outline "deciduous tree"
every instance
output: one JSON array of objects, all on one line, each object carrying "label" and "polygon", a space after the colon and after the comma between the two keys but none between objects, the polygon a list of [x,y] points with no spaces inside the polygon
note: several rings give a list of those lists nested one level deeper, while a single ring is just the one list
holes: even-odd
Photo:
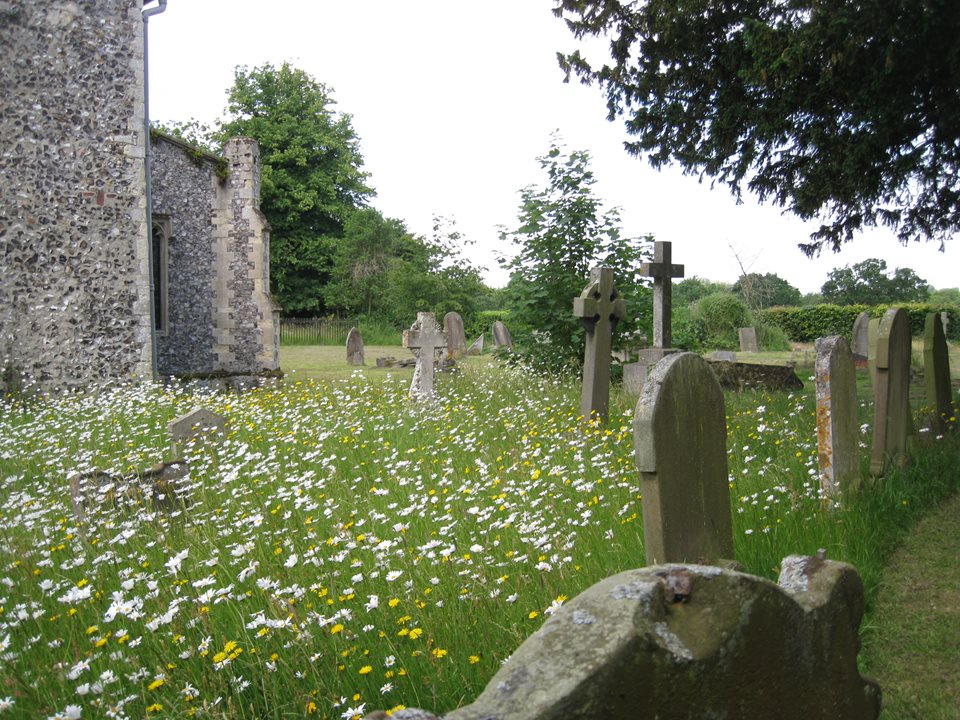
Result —
[{"label": "deciduous tree", "polygon": [[863,227],[880,224],[894,228],[901,240],[932,239],[943,242],[960,228],[960,3],[947,0],[825,0],[636,0],[559,0],[554,13],[565,20],[576,37],[609,37],[610,61],[592,64],[580,51],[558,55],[562,69],[586,83],[597,82],[605,94],[610,118],[623,116],[633,140],[625,144],[630,153],[647,156],[655,168],[677,162],[685,171],[726,183],[739,197],[744,188],[807,219],[819,219],[821,226],[801,248],[813,255],[826,246],[836,249]]},{"label": "deciduous tree", "polygon": [[910,268],[897,268],[892,274],[888,273],[886,262],[881,259],[870,258],[859,263],[830,271],[828,278],[821,288],[821,293],[825,302],[841,305],[863,304],[868,305],[899,302],[917,302],[926,300],[929,295],[929,285]]},{"label": "deciduous tree", "polygon": [[547,372],[561,372],[576,369],[582,364],[584,330],[572,312],[573,299],[586,285],[591,267],[604,264],[614,270],[616,287],[627,302],[628,316],[618,331],[620,338],[631,333],[643,324],[650,325],[649,292],[638,273],[640,263],[650,255],[650,237],[639,240],[621,237],[618,209],[603,210],[601,201],[593,192],[595,178],[589,167],[589,154],[584,151],[566,152],[555,137],[549,151],[537,160],[547,176],[546,186],[530,186],[522,190],[517,229],[501,231],[501,241],[512,244],[518,250],[512,258],[501,259],[501,265],[512,274],[507,290],[511,329],[518,350],[536,367]]}]

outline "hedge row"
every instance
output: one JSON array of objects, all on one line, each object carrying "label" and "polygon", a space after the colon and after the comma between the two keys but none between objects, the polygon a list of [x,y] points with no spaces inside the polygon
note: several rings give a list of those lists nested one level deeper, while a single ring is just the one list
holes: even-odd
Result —
[{"label": "hedge row", "polygon": [[868,312],[871,317],[880,317],[891,307],[900,307],[907,311],[913,335],[922,335],[927,314],[933,312],[947,311],[949,315],[947,338],[954,340],[960,339],[960,310],[957,306],[914,303],[915,304],[865,306],[861,305],[840,306],[828,304],[806,307],[773,307],[763,311],[764,320],[781,328],[792,342],[813,342],[816,338],[831,335],[841,335],[850,340],[854,321],[861,312]]}]

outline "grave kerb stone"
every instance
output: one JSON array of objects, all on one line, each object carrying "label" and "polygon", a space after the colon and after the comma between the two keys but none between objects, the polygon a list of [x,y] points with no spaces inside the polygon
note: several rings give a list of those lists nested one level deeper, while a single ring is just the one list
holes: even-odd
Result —
[{"label": "grave kerb stone", "polygon": [[720,559],[734,559],[726,441],[726,420],[723,393],[713,372],[705,360],[692,352],[669,354],[651,368],[634,415],[634,437],[637,467],[640,471],[646,559],[648,564],[671,562],[714,562]]},{"label": "grave kerb stone", "polygon": [[604,420],[608,415],[612,336],[617,324],[626,314],[626,303],[615,288],[612,269],[603,267],[592,268],[589,284],[573,302],[573,312],[586,330],[581,411],[584,418],[589,419],[593,413]]}]

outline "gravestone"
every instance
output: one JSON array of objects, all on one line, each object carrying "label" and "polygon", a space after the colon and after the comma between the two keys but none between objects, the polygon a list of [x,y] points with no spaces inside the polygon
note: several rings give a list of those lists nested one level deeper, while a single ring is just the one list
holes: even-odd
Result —
[{"label": "gravestone", "polygon": [[871,475],[882,475],[891,462],[897,467],[906,464],[909,434],[912,422],[909,400],[909,388],[911,353],[911,335],[908,316],[904,309],[895,308],[887,310],[876,326],[876,339],[871,349],[874,384],[874,405],[873,440],[870,469]]},{"label": "gravestone", "polygon": [[478,337],[467,349],[465,354],[469,356],[478,356],[482,354],[484,345],[484,334],[482,333]]},{"label": "gravestone", "polygon": [[227,420],[222,416],[206,408],[197,408],[173,420],[168,423],[168,433],[170,437],[172,457],[177,457],[181,456],[181,443],[196,438],[203,438],[211,436],[224,436]]},{"label": "gravestone", "polygon": [[586,336],[581,404],[581,413],[586,420],[594,413],[604,421],[607,417],[609,400],[612,335],[617,323],[626,316],[626,304],[615,288],[612,269],[603,267],[592,268],[589,283],[573,302],[573,312],[586,330]]},{"label": "gravestone", "polygon": [[803,390],[803,383],[795,372],[795,366],[791,364],[785,365],[733,362],[711,358],[706,361],[715,374],[720,385],[724,389],[742,391],[750,389],[764,389],[774,391],[780,391]]},{"label": "gravestone", "polygon": [[948,311],[941,311],[940,315],[941,319],[942,328],[945,338],[948,334],[949,324],[950,320]]},{"label": "gravestone", "polygon": [[950,374],[948,349],[940,315],[936,313],[928,313],[925,320],[924,345],[924,369],[927,399],[927,403],[934,415],[934,429],[941,433],[946,426],[948,418],[954,415],[955,409],[953,402]]},{"label": "gravestone", "polygon": [[[692,565],[667,565],[628,570],[598,582],[563,605],[505,661],[474,702],[442,715],[447,720],[698,720],[707,718],[733,720],[877,720],[882,703],[878,684],[862,676],[858,670],[859,632],[865,605],[863,584],[854,566],[817,557],[789,556],[782,560],[778,583],[729,569]],[[436,715],[411,708],[390,715],[401,720],[436,720]],[[368,714],[367,720],[386,720],[386,712]]]},{"label": "gravestone", "polygon": [[653,278],[653,347],[638,350],[636,362],[624,365],[623,386],[626,393],[639,395],[646,380],[648,368],[655,364],[665,356],[677,352],[672,347],[672,279],[684,277],[684,265],[672,264],[672,243],[664,241],[656,241],[654,247],[654,262],[641,264],[640,275]]},{"label": "gravestone", "polygon": [[462,317],[457,312],[449,312],[445,314],[443,322],[443,330],[447,337],[447,352],[450,357],[459,357],[465,353],[466,347],[466,339]]},{"label": "gravestone", "polygon": [[866,364],[869,354],[869,331],[870,315],[866,312],[862,312],[856,317],[852,331],[852,343],[851,348],[854,360],[857,365],[862,367]]},{"label": "gravestone", "polygon": [[855,490],[860,486],[860,463],[859,428],[857,416],[856,375],[853,356],[846,341],[841,336],[830,336],[816,340],[817,356],[815,366],[816,410],[820,479],[823,497],[836,498]]},{"label": "gravestone", "polygon": [[737,362],[737,357],[735,351],[723,350],[712,351],[710,359],[718,361],[733,362],[733,363]]},{"label": "gravestone", "polygon": [[357,327],[352,327],[348,333],[346,343],[347,359],[348,365],[361,366],[365,365],[364,354],[364,345],[361,333]]},{"label": "gravestone", "polygon": [[715,375],[706,362],[695,353],[670,354],[651,368],[634,414],[634,436],[637,466],[640,471],[646,560],[647,564],[733,560],[733,546],[726,441],[726,420],[723,394]]},{"label": "gravestone", "polygon": [[512,348],[512,338],[508,330],[502,321],[497,320],[492,325],[492,332],[494,347],[495,349],[503,347],[508,349]]},{"label": "gravestone", "polygon": [[739,329],[739,333],[740,351],[746,353],[746,352],[755,353],[759,352],[756,333],[756,329],[753,327],[745,327]]},{"label": "gravestone", "polygon": [[434,359],[436,351],[446,348],[446,337],[437,324],[433,313],[421,312],[417,314],[417,319],[410,329],[403,332],[403,347],[410,349],[416,357],[416,363],[409,393],[410,397],[417,400],[429,398],[434,393]]}]

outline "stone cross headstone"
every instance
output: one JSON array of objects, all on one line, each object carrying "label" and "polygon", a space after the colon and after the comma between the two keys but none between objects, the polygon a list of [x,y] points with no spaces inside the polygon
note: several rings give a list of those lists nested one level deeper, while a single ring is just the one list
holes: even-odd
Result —
[{"label": "stone cross headstone", "polygon": [[818,453],[821,487],[825,498],[837,498],[859,488],[861,482],[860,469],[859,426],[857,417],[856,372],[852,353],[846,341],[841,336],[830,336],[818,339],[815,346],[817,354],[815,365],[816,411],[818,442]]},{"label": "stone cross headstone", "polygon": [[592,268],[588,285],[573,302],[573,312],[587,331],[584,360],[581,412],[584,418],[589,419],[594,413],[604,421],[608,414],[612,336],[617,324],[626,314],[626,303],[615,288],[612,269],[605,267]]},{"label": "stone cross headstone", "polygon": [[179,457],[181,453],[181,444],[194,438],[216,435],[221,436],[225,433],[226,419],[222,416],[206,408],[197,408],[177,418],[168,423],[168,432],[171,444],[171,453],[174,458]]},{"label": "stone cross headstone", "polygon": [[411,350],[416,358],[416,365],[409,393],[411,398],[419,400],[429,398],[434,392],[434,360],[436,351],[446,348],[446,337],[437,324],[433,313],[421,312],[417,314],[417,319],[410,329],[403,332],[403,347]]},{"label": "stone cross headstone", "polygon": [[855,362],[865,363],[869,355],[869,329],[870,315],[866,312],[862,312],[856,317],[852,331],[852,343],[851,348]]},{"label": "stone cross headstone", "polygon": [[623,365],[623,384],[625,392],[635,395],[639,395],[646,380],[648,368],[655,364],[666,355],[677,352],[672,347],[672,279],[684,277],[684,265],[672,264],[672,243],[664,241],[656,241],[654,247],[654,262],[641,264],[640,275],[654,278],[653,297],[653,347],[639,350],[637,354],[637,362]]},{"label": "stone cross headstone", "polygon": [[906,464],[909,437],[912,421],[909,400],[909,388],[911,353],[911,335],[908,316],[904,309],[894,308],[887,311],[876,326],[876,340],[871,348],[872,366],[874,377],[874,404],[873,441],[871,455],[870,471],[872,475],[882,475],[891,461],[896,467]]},{"label": "stone cross headstone", "polygon": [[443,321],[443,329],[447,337],[447,352],[450,357],[459,357],[465,353],[466,347],[466,339],[462,317],[457,312],[449,312],[445,314]]},{"label": "stone cross headstone", "polygon": [[726,441],[726,421],[723,392],[709,364],[695,353],[669,354],[651,368],[634,414],[634,436],[637,466],[640,471],[646,560],[647,564],[691,562],[712,563],[720,559],[734,559]]},{"label": "stone cross headstone", "polygon": [[672,344],[672,279],[684,277],[684,266],[672,264],[672,246],[670,242],[662,241],[656,241],[654,247],[654,261],[650,263],[642,263],[640,269],[640,275],[654,278],[653,299],[653,348],[670,348]]},{"label": "stone cross headstone", "polygon": [[498,348],[503,347],[508,348],[512,348],[512,338],[505,324],[501,321],[497,320],[492,325],[492,332],[494,348]]},{"label": "stone cross headstone", "polygon": [[955,413],[950,376],[949,357],[945,334],[940,315],[936,313],[928,313],[925,320],[924,345],[924,371],[926,387],[927,403],[933,412],[936,432],[941,432],[946,426],[947,419]]},{"label": "stone cross headstone", "polygon": [[758,345],[756,333],[756,329],[753,327],[745,327],[739,329],[739,333],[740,351],[754,353],[758,352]]},{"label": "stone cross headstone", "polygon": [[484,334],[482,333],[478,337],[467,349],[465,354],[469,356],[477,356],[482,355],[484,343]]},{"label": "stone cross headstone", "polygon": [[352,327],[348,333],[346,343],[347,361],[349,365],[358,366],[362,366],[365,364],[364,355],[364,344],[360,330],[356,327]]}]

